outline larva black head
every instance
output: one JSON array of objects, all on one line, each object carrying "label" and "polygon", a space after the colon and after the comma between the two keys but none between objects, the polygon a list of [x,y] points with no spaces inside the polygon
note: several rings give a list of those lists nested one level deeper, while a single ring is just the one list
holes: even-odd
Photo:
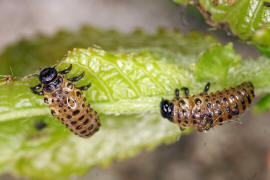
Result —
[{"label": "larva black head", "polygon": [[162,99],[161,103],[160,104],[160,109],[162,117],[166,118],[171,121],[172,121],[173,111],[173,104],[171,103],[167,100]]},{"label": "larva black head", "polygon": [[39,76],[39,78],[41,82],[41,83],[46,84],[47,84],[53,81],[57,76],[57,72],[55,68],[44,68],[46,69],[42,70]]}]

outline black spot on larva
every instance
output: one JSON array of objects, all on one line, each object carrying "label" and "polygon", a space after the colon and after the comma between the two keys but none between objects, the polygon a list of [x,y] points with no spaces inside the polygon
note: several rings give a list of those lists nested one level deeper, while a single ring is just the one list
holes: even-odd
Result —
[{"label": "black spot on larva", "polygon": [[189,123],[186,119],[184,122],[185,124],[189,124]]},{"label": "black spot on larva", "polygon": [[80,91],[76,91],[76,96],[80,97],[81,95]]},{"label": "black spot on larva", "polygon": [[67,94],[70,92],[66,91],[63,93]]},{"label": "black spot on larva", "polygon": [[178,122],[181,123],[181,119],[178,119]]},{"label": "black spot on larva", "polygon": [[63,104],[61,103],[57,106],[62,107],[63,107]]},{"label": "black spot on larva", "polygon": [[73,111],[72,115],[74,116],[80,113],[80,110],[76,109],[78,110]]},{"label": "black spot on larva", "polygon": [[71,115],[67,115],[66,117],[67,119],[71,119],[73,117]]},{"label": "black spot on larva", "polygon": [[62,111],[66,112],[68,110],[65,109]]},{"label": "black spot on larva", "polygon": [[81,134],[85,134],[86,132],[86,130],[84,130],[79,133]]},{"label": "black spot on larva", "polygon": [[85,120],[83,123],[84,125],[88,124],[89,120],[89,119]]},{"label": "black spot on larva", "polygon": [[85,104],[83,102],[82,107],[85,107]]},{"label": "black spot on larva", "polygon": [[57,102],[60,102],[60,99],[58,97]]},{"label": "black spot on larva", "polygon": [[184,100],[180,100],[180,105],[183,105],[181,106],[185,105],[185,101]]},{"label": "black spot on larva", "polygon": [[53,93],[52,96],[55,97],[57,96],[57,93]]},{"label": "black spot on larva", "polygon": [[62,121],[64,121],[64,118],[61,118]]},{"label": "black spot on larva", "polygon": [[252,90],[250,90],[250,94],[251,93],[254,98],[255,96],[254,91]]},{"label": "black spot on larva", "polygon": [[194,113],[192,113],[192,118],[195,119],[196,118],[196,114]]},{"label": "black spot on larva", "polygon": [[73,125],[77,123],[77,121],[71,121],[72,126]]},{"label": "black spot on larva", "polygon": [[197,121],[195,120],[193,120],[193,124],[197,124]]},{"label": "black spot on larva", "polygon": [[73,88],[73,84],[69,82],[67,85],[68,88],[72,89]]},{"label": "black spot on larva", "polygon": [[67,127],[70,125],[66,124],[64,125]]},{"label": "black spot on larva", "polygon": [[89,114],[90,119],[92,119],[92,114]]},{"label": "black spot on larva", "polygon": [[207,98],[206,97],[205,102],[208,102],[210,100]]},{"label": "black spot on larva", "polygon": [[77,120],[81,120],[86,116],[83,115]]},{"label": "black spot on larva", "polygon": [[242,105],[245,103],[244,98],[241,98],[240,101]]},{"label": "black spot on larva", "polygon": [[89,113],[89,110],[87,108],[86,112]]},{"label": "black spot on larva", "polygon": [[182,117],[182,115],[180,111],[179,110],[178,117],[180,120]]},{"label": "black spot on larva", "polygon": [[227,98],[223,98],[223,102],[227,102]]},{"label": "black spot on larva", "polygon": [[201,112],[201,109],[198,109],[198,112]]},{"label": "black spot on larva", "polygon": [[216,101],[216,104],[219,105],[220,103],[220,101]]},{"label": "black spot on larva", "polygon": [[55,110],[52,109],[51,112],[52,115],[55,116]]},{"label": "black spot on larva", "polygon": [[238,115],[239,114],[239,110],[237,109],[233,109],[232,111],[232,115]]},{"label": "black spot on larva", "polygon": [[79,130],[83,127],[80,125],[75,128],[78,130]]},{"label": "black spot on larva", "polygon": [[231,119],[232,117],[233,116],[229,114],[228,117],[228,119]]},{"label": "black spot on larva", "polygon": [[219,109],[216,111],[217,115],[221,115],[222,113],[223,112]]},{"label": "black spot on larva", "polygon": [[88,128],[88,130],[92,130],[94,126],[92,123]]},{"label": "black spot on larva", "polygon": [[207,106],[209,109],[211,107],[211,103],[208,103]]},{"label": "black spot on larva", "polygon": [[246,105],[244,104],[242,104],[243,111],[244,110],[246,109]]},{"label": "black spot on larva", "polygon": [[249,105],[251,102],[251,100],[249,95],[247,94],[246,93],[246,98],[247,98]]},{"label": "black spot on larva", "polygon": [[52,99],[52,104],[54,101],[54,99]]},{"label": "black spot on larva", "polygon": [[230,110],[230,107],[228,106],[227,105],[226,110],[229,114]]},{"label": "black spot on larva", "polygon": [[213,123],[213,120],[211,119],[210,118],[209,122],[212,126]]},{"label": "black spot on larva", "polygon": [[62,94],[62,90],[58,90],[57,93],[58,94]]},{"label": "black spot on larva", "polygon": [[270,3],[265,1],[263,4],[263,6],[268,7],[270,7]]},{"label": "black spot on larva", "polygon": [[238,108],[238,106],[237,102],[234,102],[234,108]]},{"label": "black spot on larva", "polygon": [[242,94],[238,91],[237,90],[237,95],[241,95]]},{"label": "black spot on larva", "polygon": [[185,108],[184,110],[183,108],[182,113],[186,113],[187,112]]},{"label": "black spot on larva", "polygon": [[200,105],[202,102],[200,98],[196,98],[194,101],[196,105]]},{"label": "black spot on larva", "polygon": [[213,115],[212,112],[209,112],[208,115],[209,118],[212,118]]},{"label": "black spot on larva", "polygon": [[220,117],[218,120],[219,122],[223,122],[223,118]]},{"label": "black spot on larva", "polygon": [[234,100],[234,95],[232,95],[231,94],[230,99]]},{"label": "black spot on larva", "polygon": [[57,112],[62,113],[62,110],[61,109]]},{"label": "black spot on larva", "polygon": [[48,98],[44,98],[44,103],[48,104]]},{"label": "black spot on larva", "polygon": [[188,113],[184,114],[184,118],[187,119],[188,119],[188,114],[186,114]]}]

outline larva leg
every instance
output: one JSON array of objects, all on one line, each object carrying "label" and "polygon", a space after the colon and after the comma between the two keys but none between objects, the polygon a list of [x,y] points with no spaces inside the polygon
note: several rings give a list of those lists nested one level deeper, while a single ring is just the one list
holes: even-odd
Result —
[{"label": "larva leg", "polygon": [[181,131],[184,131],[186,129],[180,126],[179,127]]},{"label": "larva leg", "polygon": [[43,91],[38,91],[32,90],[33,93],[39,95],[44,95]]},{"label": "larva leg", "polygon": [[91,87],[91,83],[90,84],[83,86],[77,88],[81,90],[86,90]]},{"label": "larva leg", "polygon": [[78,81],[82,78],[84,77],[85,73],[84,72],[78,76],[68,79],[69,81],[74,82]]},{"label": "larva leg", "polygon": [[179,98],[179,89],[175,89],[175,94],[176,98]]},{"label": "larva leg", "polygon": [[203,93],[207,94],[207,93],[210,88],[210,82],[208,82],[205,87]]},{"label": "larva leg", "polygon": [[59,72],[61,74],[66,74],[70,72],[72,68],[72,63],[68,68]]},{"label": "larva leg", "polygon": [[185,96],[189,96],[189,89],[185,87],[181,88],[181,90],[183,90],[185,94]]},{"label": "larva leg", "polygon": [[36,91],[41,88],[41,84],[39,84],[35,86],[30,88],[34,94],[41,95],[43,95],[43,91]]}]

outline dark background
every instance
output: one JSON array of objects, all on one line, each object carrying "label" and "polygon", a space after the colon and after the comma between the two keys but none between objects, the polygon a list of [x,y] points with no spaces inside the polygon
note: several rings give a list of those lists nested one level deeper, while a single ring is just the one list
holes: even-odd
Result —
[{"label": "dark background", "polygon": [[[212,129],[206,133],[202,133],[194,132],[189,135],[180,137],[180,140],[170,145],[162,145],[152,152],[141,152],[136,156],[121,162],[114,162],[109,168],[95,168],[84,177],[71,179],[78,180],[94,179],[97,180],[135,180],[142,179],[149,180],[153,179],[158,180],[163,180],[167,179],[174,180],[178,179],[193,180],[201,179],[202,180],[239,180],[270,179],[270,114],[258,115],[254,115],[249,111],[240,117],[242,124],[236,121]],[[155,32],[158,27],[165,27],[170,29],[179,28],[183,31],[187,32],[192,29],[197,29],[203,32],[212,33],[224,43],[234,40],[234,46],[238,52],[245,58],[258,56],[259,54],[253,47],[246,45],[238,40],[231,37],[227,37],[225,32],[219,31],[213,31],[212,28],[203,23],[200,17],[194,15],[188,12],[171,2],[171,0],[78,0],[48,0],[44,1],[30,0],[0,0],[0,52],[8,44],[13,43],[22,38],[29,37],[40,32],[52,34],[60,29],[69,29],[76,30],[83,24],[89,24],[106,29],[113,28],[123,32],[129,32],[139,27],[149,32]],[[8,175],[3,175],[0,180],[20,180],[20,178],[13,178]]]}]

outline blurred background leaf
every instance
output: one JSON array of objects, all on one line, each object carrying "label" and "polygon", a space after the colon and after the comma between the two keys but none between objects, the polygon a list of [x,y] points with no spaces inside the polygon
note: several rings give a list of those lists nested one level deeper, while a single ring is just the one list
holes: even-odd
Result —
[{"label": "blurred background leaf", "polygon": [[233,0],[227,1],[229,0],[173,0],[177,3],[185,5],[190,4],[196,7],[201,13],[205,17],[205,21],[211,26],[218,29],[222,29],[226,31],[229,35],[233,35],[238,36],[241,40],[248,41],[252,42],[258,49],[262,53],[269,57],[270,51],[270,39],[269,41],[270,33],[270,20],[269,16],[270,12],[270,1],[268,0],[261,1],[245,0],[237,1]]}]

